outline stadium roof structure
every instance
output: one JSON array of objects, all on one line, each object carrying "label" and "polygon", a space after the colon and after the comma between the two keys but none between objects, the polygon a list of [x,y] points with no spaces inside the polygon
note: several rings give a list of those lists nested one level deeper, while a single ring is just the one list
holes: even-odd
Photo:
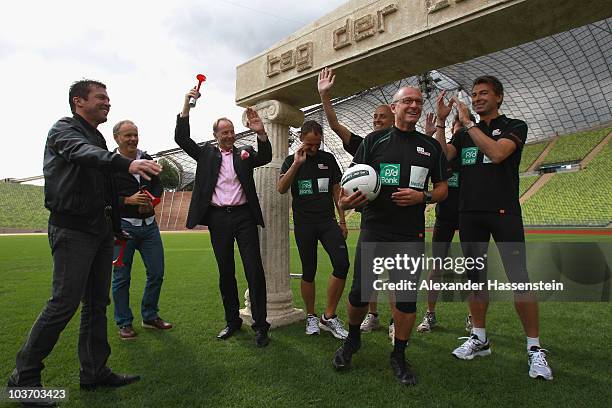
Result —
[{"label": "stadium roof structure", "polygon": [[[426,114],[435,110],[435,99],[442,90],[457,92],[460,98],[469,103],[469,92],[474,77],[487,74],[494,75],[504,83],[504,101],[500,111],[504,114],[525,120],[529,127],[528,142],[533,142],[586,129],[607,125],[612,122],[612,36],[612,17],[503,50],[390,83],[383,86],[371,88],[350,96],[332,101],[340,122],[356,134],[364,136],[372,131],[372,113],[377,106],[389,103],[397,90],[404,86],[419,86],[426,97],[420,124],[417,128],[421,129]],[[340,139],[330,130],[320,104],[303,109],[306,120],[316,120],[324,126],[324,140],[322,149],[332,152],[343,170],[347,167],[352,157],[343,150]],[[196,163],[179,148],[156,153],[155,158],[165,157],[175,164],[181,173],[180,190],[193,181]],[[237,146],[255,144],[255,135],[248,131],[237,135]],[[290,131],[289,152],[294,152],[299,145],[298,131],[294,129]]]}]

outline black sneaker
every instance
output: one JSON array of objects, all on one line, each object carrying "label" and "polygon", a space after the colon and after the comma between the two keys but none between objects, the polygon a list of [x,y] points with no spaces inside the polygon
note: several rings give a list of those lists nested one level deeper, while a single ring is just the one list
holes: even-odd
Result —
[{"label": "black sneaker", "polygon": [[359,350],[360,346],[354,346],[350,341],[344,341],[342,345],[335,353],[334,357],[332,361],[333,366],[336,370],[341,371],[350,369],[352,356],[355,353]]},{"label": "black sneaker", "polygon": [[410,364],[405,360],[405,356],[401,353],[391,353],[390,358],[390,364],[396,377],[400,384],[405,385],[417,385],[417,380],[415,375],[412,371]]}]

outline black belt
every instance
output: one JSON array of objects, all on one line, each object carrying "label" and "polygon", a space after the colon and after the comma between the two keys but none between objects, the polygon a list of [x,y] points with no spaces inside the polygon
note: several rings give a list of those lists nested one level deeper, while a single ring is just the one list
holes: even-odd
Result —
[{"label": "black belt", "polygon": [[246,204],[242,204],[244,205],[232,206],[220,206],[212,205],[213,208],[224,211],[224,212],[231,213],[234,211],[242,209],[245,209],[249,206]]}]

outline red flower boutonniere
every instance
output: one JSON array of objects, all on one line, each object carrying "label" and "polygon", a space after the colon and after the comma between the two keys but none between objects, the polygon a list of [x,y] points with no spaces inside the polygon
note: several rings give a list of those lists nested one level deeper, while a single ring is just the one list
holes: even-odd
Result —
[{"label": "red flower boutonniere", "polygon": [[249,158],[250,156],[249,152],[246,150],[242,150],[240,154],[241,160],[245,160]]}]

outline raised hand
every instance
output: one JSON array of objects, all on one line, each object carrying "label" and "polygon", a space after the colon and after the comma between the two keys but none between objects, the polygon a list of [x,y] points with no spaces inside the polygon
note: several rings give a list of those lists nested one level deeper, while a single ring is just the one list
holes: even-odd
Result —
[{"label": "raised hand", "polygon": [[261,119],[256,111],[249,106],[246,110],[247,121],[246,125],[249,129],[258,134],[265,134],[265,131],[263,123]]},{"label": "raised hand", "polygon": [[329,92],[333,85],[334,84],[335,76],[332,69],[326,67],[321,70],[318,77],[317,87],[320,94]]},{"label": "raised hand", "polygon": [[458,113],[460,122],[461,122],[463,126],[465,126],[470,122],[471,122],[469,109],[466,104],[465,104],[459,100],[457,96],[453,96],[451,100],[456,106]]},{"label": "raised hand", "polygon": [[424,131],[426,135],[431,136],[436,132],[436,128],[435,124],[436,118],[435,113],[431,112],[426,115],[425,122]]},{"label": "raised hand", "polygon": [[305,162],[306,158],[306,154],[303,149],[303,147],[301,147],[295,152],[294,157],[294,164],[297,164],[295,165],[300,166]]},{"label": "raised hand", "polygon": [[455,95],[450,99],[448,103],[446,103],[444,98],[447,92],[443,91],[437,96],[436,102],[436,115],[438,120],[442,124],[444,124],[452,109],[453,104],[455,104],[458,100]]},{"label": "raised hand", "polygon": [[196,90],[196,87],[193,87],[185,96],[185,100],[188,102],[191,97],[192,99],[192,97],[197,100],[201,95],[201,93]]}]

